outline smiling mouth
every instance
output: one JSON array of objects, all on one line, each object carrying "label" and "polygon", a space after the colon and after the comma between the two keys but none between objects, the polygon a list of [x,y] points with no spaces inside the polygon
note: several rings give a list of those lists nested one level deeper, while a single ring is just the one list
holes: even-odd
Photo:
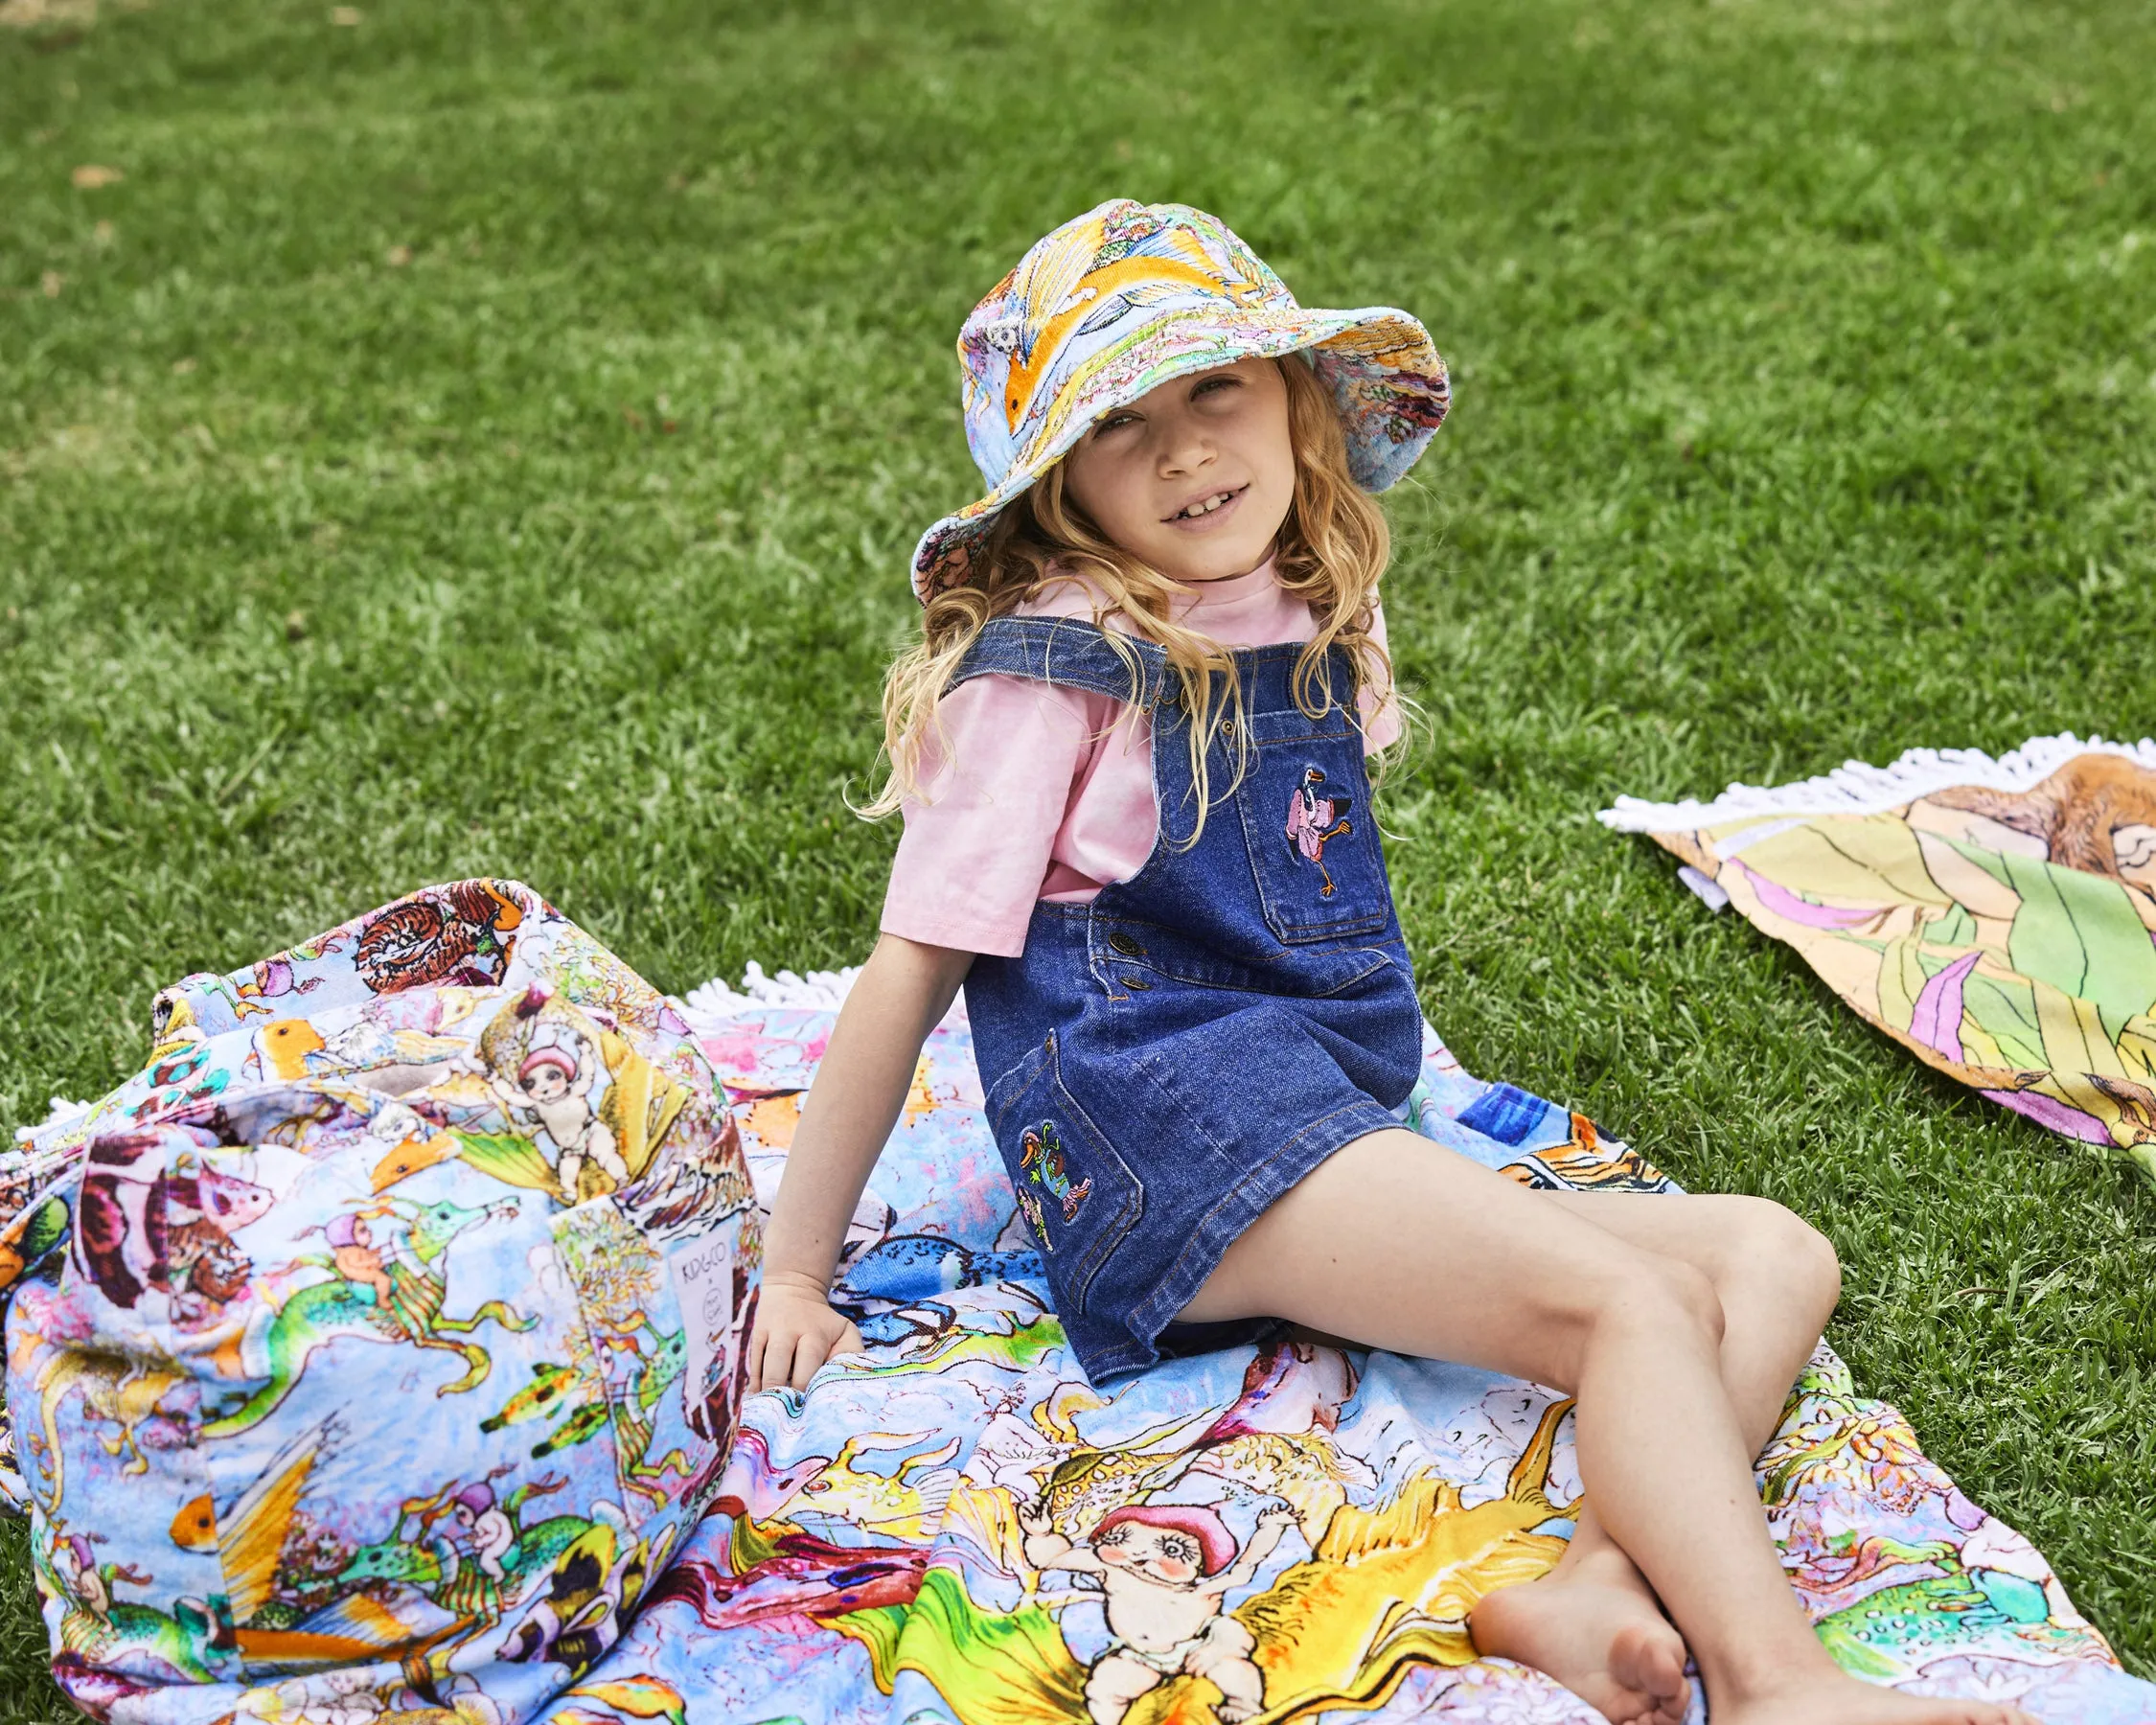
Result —
[{"label": "smiling mouth", "polygon": [[1202,520],[1232,505],[1249,488],[1248,487],[1227,488],[1197,500],[1163,520],[1169,523]]}]

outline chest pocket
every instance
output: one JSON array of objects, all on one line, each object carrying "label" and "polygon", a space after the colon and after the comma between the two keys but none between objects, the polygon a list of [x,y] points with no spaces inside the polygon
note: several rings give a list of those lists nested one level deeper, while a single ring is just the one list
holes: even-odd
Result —
[{"label": "chest pocket", "polygon": [[1296,710],[1251,715],[1247,721],[1256,756],[1236,791],[1236,802],[1266,924],[1284,944],[1305,943],[1374,932],[1388,925],[1388,894],[1364,766],[1362,735],[1343,707],[1336,705],[1316,721]]}]

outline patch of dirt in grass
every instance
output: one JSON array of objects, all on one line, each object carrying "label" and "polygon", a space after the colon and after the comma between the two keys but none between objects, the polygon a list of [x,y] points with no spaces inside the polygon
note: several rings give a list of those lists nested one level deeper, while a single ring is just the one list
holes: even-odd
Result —
[{"label": "patch of dirt in grass", "polygon": [[[70,46],[87,29],[97,23],[102,0],[0,0],[0,27],[27,31],[49,29],[53,34],[40,39],[56,46]],[[137,12],[148,10],[153,0],[117,0],[117,11]]]}]

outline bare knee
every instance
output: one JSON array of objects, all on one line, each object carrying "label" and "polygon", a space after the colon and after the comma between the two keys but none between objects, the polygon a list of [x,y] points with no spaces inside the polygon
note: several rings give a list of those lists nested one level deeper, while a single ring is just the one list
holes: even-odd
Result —
[{"label": "bare knee", "polygon": [[1085,1686],[1088,1703],[1123,1709],[1161,1683],[1161,1675],[1140,1662],[1116,1652],[1101,1660],[1090,1671]]},{"label": "bare knee", "polygon": [[1625,1273],[1617,1306],[1636,1312],[1640,1320],[1664,1332],[1696,1332],[1718,1348],[1725,1331],[1725,1311],[1710,1276],[1684,1260],[1643,1252]]},{"label": "bare knee", "polygon": [[1716,1278],[1727,1297],[1735,1278],[1770,1297],[1778,1304],[1809,1313],[1822,1327],[1838,1303],[1841,1292],[1841,1266],[1833,1244],[1817,1229],[1778,1203],[1758,1198],[1732,1198],[1725,1268]]},{"label": "bare knee", "polygon": [[1655,1294],[1669,1307],[1663,1322],[1671,1327],[1695,1329],[1718,1349],[1726,1330],[1725,1307],[1710,1276],[1682,1259],[1656,1255],[1649,1260]]},{"label": "bare knee", "polygon": [[[1578,1361],[1599,1342],[1622,1333],[1650,1335],[1660,1344],[1690,1340],[1709,1354],[1718,1353],[1725,1330],[1724,1307],[1712,1280],[1705,1272],[1683,1260],[1643,1250],[1627,1250],[1590,1269],[1580,1281],[1584,1303],[1570,1315],[1572,1346],[1564,1351]],[[1577,1391],[1578,1377],[1556,1387]]]}]

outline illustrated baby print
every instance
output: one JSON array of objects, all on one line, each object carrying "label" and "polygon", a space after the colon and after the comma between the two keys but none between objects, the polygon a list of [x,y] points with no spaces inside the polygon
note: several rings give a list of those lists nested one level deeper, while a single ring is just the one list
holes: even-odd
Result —
[{"label": "illustrated baby print", "polygon": [[622,1190],[640,1178],[687,1098],[679,1082],[654,1068],[627,1041],[559,997],[535,986],[494,1018],[477,1039],[475,1051],[490,1093],[509,1130],[481,1143],[468,1135],[458,1155],[510,1184],[537,1189],[570,1205]]},{"label": "illustrated baby print", "polygon": [[1208,1680],[1222,1692],[1214,1713],[1227,1725],[1249,1719],[1264,1707],[1264,1676],[1250,1656],[1257,1643],[1250,1627],[1225,1610],[1225,1595],[1249,1583],[1296,1515],[1290,1504],[1276,1502],[1259,1512],[1256,1530],[1239,1554],[1233,1535],[1216,1510],[1203,1504],[1126,1503],[1104,1515],[1084,1539],[1076,1543],[1055,1530],[1044,1499],[1018,1508],[1025,1560],[1043,1572],[1064,1570],[1101,1589],[1111,1643],[1091,1663],[1084,1684],[1089,1716],[1100,1725],[1119,1725],[1137,1699],[1174,1678],[1186,1675]]},{"label": "illustrated baby print", "polygon": [[492,1085],[511,1119],[542,1132],[557,1152],[556,1169],[564,1202],[579,1202],[581,1178],[587,1157],[618,1186],[630,1178],[613,1134],[590,1102],[598,1064],[587,1039],[571,1032],[536,1044],[517,1065],[513,1079],[493,1076]]},{"label": "illustrated baby print", "polygon": [[1297,856],[1317,865],[1322,882],[1320,896],[1329,899],[1337,888],[1322,862],[1323,845],[1331,839],[1351,835],[1353,828],[1346,816],[1351,800],[1339,794],[1319,794],[1319,789],[1325,781],[1325,773],[1315,766],[1306,766],[1299,785],[1291,792],[1284,829],[1290,847]]}]

